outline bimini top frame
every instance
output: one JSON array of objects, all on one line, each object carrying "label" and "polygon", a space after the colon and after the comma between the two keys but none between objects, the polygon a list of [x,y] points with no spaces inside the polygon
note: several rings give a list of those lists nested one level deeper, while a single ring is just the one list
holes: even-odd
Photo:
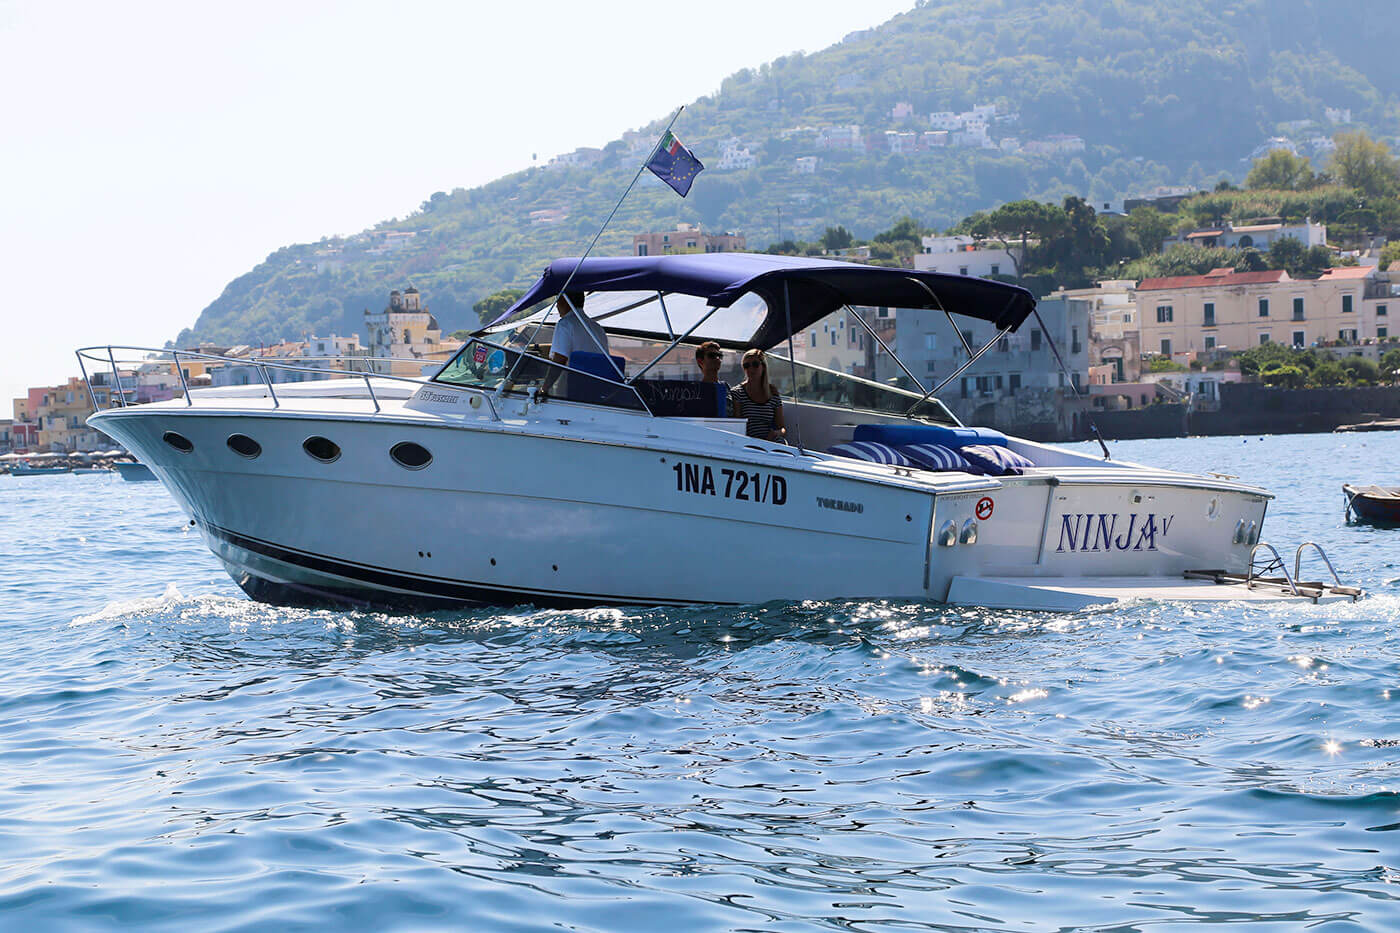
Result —
[{"label": "bimini top frame", "polygon": [[[541,302],[557,296],[563,288],[587,292],[648,292],[702,297],[713,308],[727,308],[749,292],[762,299],[768,308],[754,332],[741,339],[715,338],[731,348],[771,349],[825,316],[847,305],[937,310],[990,322],[1000,330],[1013,331],[1035,310],[1035,300],[1028,291],[1017,286],[972,277],[875,266],[831,260],[746,253],[712,253],[648,257],[560,259],[550,264],[536,283],[513,306],[481,330],[492,329]],[[634,331],[619,327],[608,330],[623,335],[668,340],[676,336],[668,320],[667,331]]]}]

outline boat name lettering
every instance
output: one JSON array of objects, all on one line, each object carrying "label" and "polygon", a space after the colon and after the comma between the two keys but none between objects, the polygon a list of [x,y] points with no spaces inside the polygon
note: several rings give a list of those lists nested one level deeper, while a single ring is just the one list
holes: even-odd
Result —
[{"label": "boat name lettering", "polygon": [[1126,519],[1119,513],[1070,513],[1062,515],[1057,552],[1130,551],[1156,551],[1158,536],[1166,538],[1175,515],[1158,516],[1153,512],[1140,517],[1137,513],[1129,513]]},{"label": "boat name lettering", "polygon": [[787,503],[787,481],[783,476],[761,472],[746,472],[740,469],[722,468],[716,470],[708,465],[681,461],[674,464],[672,469],[676,476],[676,491],[782,506]]},{"label": "boat name lettering", "polygon": [[426,402],[454,404],[458,404],[462,396],[437,392],[426,389],[420,389],[418,395],[418,400]]},{"label": "boat name lettering", "polygon": [[857,513],[863,513],[864,509],[863,503],[818,496],[816,502],[820,508],[839,511]]}]

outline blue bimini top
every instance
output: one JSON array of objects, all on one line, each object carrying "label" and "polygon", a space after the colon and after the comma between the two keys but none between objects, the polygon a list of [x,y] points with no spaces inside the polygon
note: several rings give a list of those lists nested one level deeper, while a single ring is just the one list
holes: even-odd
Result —
[{"label": "blue bimini top", "polygon": [[[483,330],[487,330],[560,293],[567,282],[569,291],[598,292],[645,292],[686,295],[704,299],[713,308],[727,308],[749,292],[762,299],[767,308],[756,330],[745,339],[718,337],[720,344],[768,349],[845,305],[940,310],[993,323],[998,329],[1015,330],[1034,310],[1036,301],[1028,291],[1017,286],[974,277],[868,265],[833,260],[748,253],[713,253],[617,258],[557,259],[514,305]],[[610,331],[648,337],[668,337],[666,330],[609,326]]]}]

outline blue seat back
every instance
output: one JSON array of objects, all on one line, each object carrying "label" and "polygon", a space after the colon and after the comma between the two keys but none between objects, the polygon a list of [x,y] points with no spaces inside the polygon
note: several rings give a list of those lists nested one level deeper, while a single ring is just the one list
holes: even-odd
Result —
[{"label": "blue seat back", "polygon": [[600,353],[588,351],[575,351],[570,356],[567,364],[570,368],[612,381],[621,381],[625,371],[625,359],[620,356],[605,356]]},{"label": "blue seat back", "polygon": [[1008,439],[1004,434],[993,429],[980,427],[959,427],[919,424],[864,424],[855,426],[852,440],[879,443],[895,447],[919,444],[933,444],[954,449],[970,445],[986,445],[1004,447],[1008,446]]}]

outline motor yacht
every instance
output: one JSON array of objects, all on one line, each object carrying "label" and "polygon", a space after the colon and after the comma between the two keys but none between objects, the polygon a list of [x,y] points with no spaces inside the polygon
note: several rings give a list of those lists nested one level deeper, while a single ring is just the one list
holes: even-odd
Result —
[{"label": "motor yacht", "polygon": [[[470,605],[737,604],[787,600],[884,597],[1044,609],[1074,608],[1131,594],[1177,594],[1190,573],[1247,574],[1271,495],[1230,477],[1191,475],[1110,459],[960,424],[935,394],[1035,312],[1030,293],[1002,282],[817,259],[719,253],[555,261],[519,301],[432,374],[419,379],[362,373],[290,384],[271,378],[272,361],[223,360],[255,372],[249,384],[189,389],[172,401],[112,406],[88,419],[152,468],[247,595],[261,601],[413,608]],[[877,306],[993,322],[998,335],[935,386],[905,369],[903,389],[793,360],[791,335],[846,306]],[[694,349],[708,339],[734,350],[765,348],[789,425],[787,444],[747,436],[744,420],[730,417],[722,387],[696,381]],[[577,352],[564,366],[546,359],[554,298],[585,292],[584,312],[606,330],[615,352]],[[101,364],[119,382],[118,347],[79,350],[84,369]],[[162,351],[179,368],[186,351]]]}]

